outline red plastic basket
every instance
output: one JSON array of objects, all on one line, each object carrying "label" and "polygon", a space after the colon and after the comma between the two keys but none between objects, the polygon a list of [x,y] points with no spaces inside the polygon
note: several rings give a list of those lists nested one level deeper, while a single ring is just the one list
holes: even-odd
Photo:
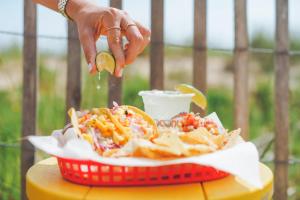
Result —
[{"label": "red plastic basket", "polygon": [[172,184],[187,183],[208,181],[222,178],[228,176],[229,174],[211,167],[203,166],[195,164],[180,164],[163,166],[153,167],[138,167],[116,166],[104,164],[97,162],[85,160],[78,160],[62,158],[57,157],[59,167],[63,178],[72,182],[85,185],[98,186],[121,186],[144,185],[155,185]]}]

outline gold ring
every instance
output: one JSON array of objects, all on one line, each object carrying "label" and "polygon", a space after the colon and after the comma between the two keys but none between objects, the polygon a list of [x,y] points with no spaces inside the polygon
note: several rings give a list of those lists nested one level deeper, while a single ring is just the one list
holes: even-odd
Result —
[{"label": "gold ring", "polygon": [[106,28],[105,32],[107,32],[111,30],[116,29],[120,30],[122,29],[118,26],[114,26],[112,27]]},{"label": "gold ring", "polygon": [[126,25],[125,31],[127,31],[127,29],[131,26],[138,26],[134,23],[130,23]]}]

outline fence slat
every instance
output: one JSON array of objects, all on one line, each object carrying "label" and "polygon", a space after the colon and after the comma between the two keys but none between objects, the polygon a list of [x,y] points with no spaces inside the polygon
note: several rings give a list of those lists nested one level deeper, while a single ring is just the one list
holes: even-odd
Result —
[{"label": "fence slat", "polygon": [[[193,62],[193,85],[205,94],[206,94],[207,86],[207,33],[206,18],[207,20],[206,13],[206,7],[207,3],[206,0],[194,0],[194,29]],[[200,112],[203,116],[205,113],[205,111],[194,105],[193,107],[193,111],[196,112]]]},{"label": "fence slat", "polygon": [[[71,21],[68,21],[68,39],[67,60],[67,85],[66,90],[67,88],[66,95],[66,109],[67,111],[70,107],[74,107],[76,110],[80,109],[81,97],[81,51],[80,42],[78,38],[78,33],[77,28],[75,23]],[[66,120],[68,123],[69,119],[69,118],[66,111]]]},{"label": "fence slat", "polygon": [[[37,82],[37,47],[36,34],[37,30],[36,13],[36,5],[30,0],[24,0],[24,33],[23,56],[23,89],[22,122],[22,138],[36,133],[36,116]],[[27,170],[33,165],[34,161],[34,149],[32,145],[26,140],[22,140],[21,147],[21,199],[23,200],[27,199],[26,196],[26,188],[25,179]]]},{"label": "fence slat", "polygon": [[275,175],[274,200],[284,200],[288,199],[287,195],[288,183],[288,141],[289,119],[289,108],[288,104],[289,98],[289,57],[288,53],[289,47],[288,19],[288,0],[277,0],[276,3],[276,51],[275,58]]},{"label": "fence slat", "polygon": [[164,87],[164,26],[164,1],[162,0],[152,0],[151,3],[151,30],[150,63],[150,81],[151,89],[163,89]]},{"label": "fence slat", "polygon": [[234,64],[234,125],[237,129],[239,126],[242,130],[242,137],[247,140],[248,136],[248,92],[248,43],[247,20],[247,0],[235,0],[235,41]]},{"label": "fence slat", "polygon": [[[109,75],[108,82],[109,89],[108,102],[108,106],[110,107],[114,106],[112,105],[113,101],[115,101],[119,104],[123,103],[122,102],[122,78],[118,78],[112,75]],[[115,8],[122,9],[122,0],[110,0],[110,6]]]}]

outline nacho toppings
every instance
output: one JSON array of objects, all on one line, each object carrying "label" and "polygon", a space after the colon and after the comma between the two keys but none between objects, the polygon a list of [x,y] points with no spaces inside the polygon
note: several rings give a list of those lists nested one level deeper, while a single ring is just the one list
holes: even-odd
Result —
[{"label": "nacho toppings", "polygon": [[113,108],[97,108],[90,111],[76,113],[74,109],[70,109],[69,113],[74,130],[79,137],[87,141],[93,146],[94,150],[102,156],[109,157],[131,156],[144,157],[158,159],[167,159],[205,154],[230,147],[235,144],[240,133],[240,129],[230,132],[225,131],[220,134],[217,123],[210,119],[202,118],[199,114],[189,113],[181,113],[175,116],[171,119],[172,125],[168,127],[164,126],[157,126],[156,122],[151,117],[141,110],[135,107],[124,105],[120,106],[115,103]]},{"label": "nacho toppings", "polygon": [[[94,149],[101,154],[107,150],[113,149],[120,148],[120,144],[124,141],[124,137],[118,140],[115,140],[112,138],[116,137],[121,134],[121,130],[116,126],[108,116],[98,110],[93,110],[87,112],[79,113],[79,118],[77,119],[78,123],[78,128],[82,137],[87,141],[92,144]],[[73,123],[73,127],[75,128],[76,124]],[[72,122],[74,121],[73,119]]]},{"label": "nacho toppings", "polygon": [[187,132],[189,132],[197,129],[200,127],[207,128],[205,129],[211,133],[211,134],[218,135],[219,133],[218,127],[216,123],[213,120],[205,118],[200,117],[200,115],[199,114],[195,114],[192,112],[190,113],[181,113],[173,117],[172,120],[176,123],[174,123],[180,131]]},{"label": "nacho toppings", "polygon": [[119,123],[123,126],[130,129],[132,132],[132,137],[137,138],[149,138],[155,134],[155,122],[150,122],[146,120],[148,119],[144,117],[146,113],[138,112],[136,111],[138,110],[133,110],[132,107],[128,106],[121,106],[115,105],[110,111],[112,115],[116,118]]}]

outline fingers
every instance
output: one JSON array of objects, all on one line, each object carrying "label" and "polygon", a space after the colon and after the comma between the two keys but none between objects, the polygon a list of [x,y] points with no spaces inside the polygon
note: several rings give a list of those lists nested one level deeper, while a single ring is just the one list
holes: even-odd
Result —
[{"label": "fingers", "polygon": [[101,24],[102,30],[98,31],[99,32],[107,36],[107,39],[109,47],[116,61],[116,63],[115,76],[120,77],[122,76],[122,70],[125,65],[125,58],[122,45],[122,39],[121,30],[120,26],[121,20],[120,10],[114,8],[110,8],[108,12],[105,12],[105,13],[101,20]]},{"label": "fingers", "polygon": [[119,27],[115,26],[116,27],[109,28],[109,30],[107,30],[107,36],[109,47],[113,54],[116,60],[116,67],[115,74],[117,77],[121,77],[122,75],[123,68],[125,65],[125,58],[122,46],[122,41],[121,30]]},{"label": "fingers", "polygon": [[151,31],[138,22],[136,20],[135,23],[136,25],[143,37],[143,45],[141,49],[140,50],[140,54],[143,51],[145,47],[149,44],[151,35]]},{"label": "fingers", "polygon": [[140,32],[143,36],[144,37],[148,37],[150,40],[149,36],[150,38],[151,34],[150,30],[138,22],[136,20],[135,23],[138,28]]},{"label": "fingers", "polygon": [[[85,45],[84,50],[86,57],[89,63],[91,63],[92,68],[91,72],[96,72],[95,62],[96,50],[95,43],[95,39],[100,35],[106,35],[109,47],[116,60],[116,64],[115,75],[120,77],[124,66],[133,62],[137,55],[141,53],[148,44],[150,40],[150,31],[139,23],[132,20],[126,12],[113,8],[109,8],[105,13],[100,19],[96,29],[93,34],[90,33],[82,34],[82,44],[84,40],[87,45]],[[129,43],[125,45],[125,49],[123,49],[122,40],[122,34],[125,35]],[[85,36],[90,34],[90,37]]]},{"label": "fingers", "polygon": [[132,63],[137,56],[137,55],[141,53],[145,47],[149,42],[147,38],[145,37],[144,39],[143,33],[142,35],[141,31],[146,35],[146,34],[150,35],[147,33],[147,29],[143,27],[140,28],[142,29],[140,32],[139,28],[140,24],[139,25],[135,24],[127,14],[125,14],[123,20],[122,18],[121,27],[124,30],[126,38],[127,38],[128,42],[125,47],[125,63],[128,64]]},{"label": "fingers", "polygon": [[83,50],[85,55],[86,60],[88,64],[88,69],[90,74],[95,74],[97,71],[95,63],[96,51],[96,47],[92,31],[88,30],[90,29],[87,29],[79,31],[79,38],[82,45]]},{"label": "fingers", "polygon": [[140,52],[143,45],[143,38],[136,26],[131,26],[127,29],[126,34],[126,36],[128,40],[128,44],[126,44],[125,54],[126,60],[125,58],[125,63],[128,64],[132,63],[137,56]]}]

